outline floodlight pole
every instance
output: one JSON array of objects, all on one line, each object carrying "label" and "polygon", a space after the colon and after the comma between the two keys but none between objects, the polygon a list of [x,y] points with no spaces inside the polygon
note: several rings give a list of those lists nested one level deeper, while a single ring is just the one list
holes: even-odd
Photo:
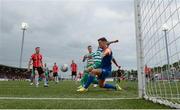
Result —
[{"label": "floodlight pole", "polygon": [[20,57],[19,68],[23,67],[22,66],[22,60],[23,54],[24,40],[25,32],[27,29],[27,24],[25,23],[23,24],[22,22],[22,27],[21,28],[23,32],[22,37],[21,50]]},{"label": "floodlight pole", "polygon": [[168,29],[165,29],[163,30],[165,38],[166,51],[167,60],[168,68],[167,68],[169,72],[170,67],[170,63],[169,54],[168,46],[167,33]]}]

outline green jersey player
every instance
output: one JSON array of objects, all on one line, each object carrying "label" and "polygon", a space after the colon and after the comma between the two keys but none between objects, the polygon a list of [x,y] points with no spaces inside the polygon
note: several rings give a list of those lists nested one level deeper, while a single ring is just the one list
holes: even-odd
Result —
[{"label": "green jersey player", "polygon": [[[77,88],[81,88],[87,81],[89,74],[89,72],[85,70],[88,68],[92,67],[94,64],[94,57],[95,53],[93,52],[92,51],[92,46],[88,46],[88,54],[84,56],[83,61],[83,62],[87,61],[87,62],[83,76],[80,82],[81,84],[81,86]],[[95,78],[93,82],[93,83],[97,84],[98,82],[96,78]]]}]

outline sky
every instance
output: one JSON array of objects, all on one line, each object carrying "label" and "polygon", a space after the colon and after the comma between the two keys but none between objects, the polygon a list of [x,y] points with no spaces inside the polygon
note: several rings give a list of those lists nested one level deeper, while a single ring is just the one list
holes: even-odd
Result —
[{"label": "sky", "polygon": [[[20,49],[22,40],[22,36],[21,23],[24,22],[28,23],[29,27],[25,33],[25,37],[23,53],[23,67],[27,67],[28,61],[30,57],[34,52],[34,48],[38,46],[41,47],[41,52],[43,55],[43,59],[48,65],[50,69],[55,61],[59,66],[63,64],[71,65],[71,60],[75,60],[79,67],[79,70],[82,71],[85,64],[86,63],[82,63],[82,59],[85,54],[87,54],[87,46],[92,44],[94,52],[98,46],[97,39],[101,37],[106,37],[109,41],[118,39],[120,43],[114,44],[110,46],[113,52],[113,55],[117,61],[122,67],[124,69],[136,69],[136,55],[135,34],[134,11],[134,0],[0,0],[0,64],[3,64],[11,66],[19,66],[20,53]],[[114,69],[118,68],[113,67]]]}]

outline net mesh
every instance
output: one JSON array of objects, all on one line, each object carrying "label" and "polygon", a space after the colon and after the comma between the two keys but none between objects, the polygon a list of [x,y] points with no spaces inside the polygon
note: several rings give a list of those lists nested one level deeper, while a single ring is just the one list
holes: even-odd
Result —
[{"label": "net mesh", "polygon": [[143,63],[145,78],[145,92],[146,96],[150,97],[154,97],[159,99],[166,100],[173,103],[180,104],[180,1],[178,0],[139,0],[139,3],[141,20],[140,27],[141,25],[142,44],[143,58],[144,63]]}]

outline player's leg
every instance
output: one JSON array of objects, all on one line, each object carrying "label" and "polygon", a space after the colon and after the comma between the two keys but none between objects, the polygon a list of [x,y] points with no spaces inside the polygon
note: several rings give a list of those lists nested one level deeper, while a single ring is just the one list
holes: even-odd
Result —
[{"label": "player's leg", "polygon": [[54,77],[55,81],[54,79],[55,83],[57,83],[57,78],[55,77],[57,77],[56,73],[54,73]]},{"label": "player's leg", "polygon": [[30,78],[30,83],[31,81],[30,85],[33,85],[34,81],[35,75],[34,69],[32,69],[32,72]]},{"label": "player's leg", "polygon": [[[95,69],[96,69],[100,68],[101,64],[101,62],[94,62],[93,67]],[[93,81],[94,87],[96,87],[98,83],[98,80],[96,76],[98,75],[96,75]]]},{"label": "player's leg", "polygon": [[87,89],[93,81],[96,75],[98,75],[98,77],[101,73],[101,69],[93,69],[90,73],[88,79],[88,80],[84,87],[85,88]]},{"label": "player's leg", "polygon": [[72,72],[72,80],[75,80],[76,76],[76,72]]},{"label": "player's leg", "polygon": [[93,87],[96,88],[98,86],[99,82],[96,76],[95,76],[93,81],[92,84],[93,82]]},{"label": "player's leg", "polygon": [[74,76],[72,73],[72,79],[73,81],[73,76]]},{"label": "player's leg", "polygon": [[78,89],[77,91],[80,92],[86,92],[88,88],[93,81],[96,75],[98,75],[98,77],[101,73],[101,69],[93,69],[90,73],[87,81],[83,88]]},{"label": "player's leg", "polygon": [[114,85],[106,83],[105,84],[105,80],[111,73],[112,72],[108,69],[102,69],[101,73],[102,71],[102,73],[99,77],[100,82],[99,80],[99,86],[102,88],[110,89],[117,90],[121,90],[121,88],[118,84]]},{"label": "player's leg", "polygon": [[102,88],[104,87],[105,80],[99,80],[99,87]]},{"label": "player's leg", "polygon": [[47,87],[48,86],[45,74],[43,73],[42,72],[41,76],[44,82],[44,87]]},{"label": "player's leg", "polygon": [[94,78],[93,82],[91,83],[93,83],[93,87],[97,87],[99,83],[98,78],[97,80],[97,75],[95,75]]},{"label": "player's leg", "polygon": [[35,78],[35,84],[37,88],[39,84],[39,74],[37,68],[34,68]]},{"label": "player's leg", "polygon": [[48,84],[49,83],[49,79],[47,75],[46,77],[46,83]]},{"label": "player's leg", "polygon": [[76,75],[74,75],[74,79],[72,80],[76,80]]},{"label": "player's leg", "polygon": [[48,84],[49,79],[48,75],[49,76],[48,72],[45,72],[46,82]]},{"label": "player's leg", "polygon": [[84,72],[83,77],[82,77],[80,82],[81,86],[84,86],[85,82],[87,82],[88,77],[89,73],[85,71]]},{"label": "player's leg", "polygon": [[114,86],[110,84],[106,84],[105,81],[105,80],[109,73],[107,73],[109,72],[103,69],[101,71],[101,75],[99,77],[99,87],[101,88],[112,89],[116,90],[116,86]]},{"label": "player's leg", "polygon": [[56,84],[57,82],[56,73],[53,73],[54,81]]},{"label": "player's leg", "polygon": [[[87,74],[85,78],[84,84],[85,86],[85,84],[88,80],[89,75],[92,70],[95,69],[95,64],[90,64],[92,65],[86,66],[88,67],[84,70]],[[98,81],[96,77],[95,78],[94,76],[93,85],[94,83],[96,87],[98,83]]]},{"label": "player's leg", "polygon": [[56,73],[56,83],[58,83],[59,82],[58,73]]},{"label": "player's leg", "polygon": [[81,85],[78,87],[79,89],[83,87],[87,81],[89,76],[89,72],[91,68],[94,69],[92,68],[93,66],[94,65],[91,64],[87,65],[88,66],[84,69],[84,73],[82,78],[80,82]]},{"label": "player's leg", "polygon": [[99,82],[99,86],[102,88],[104,88],[116,90],[120,90],[122,89],[118,86],[120,85],[116,85],[116,86],[110,84],[104,83],[106,78],[107,77],[108,77],[111,71],[104,69],[94,69],[90,72],[92,73],[90,74],[87,82],[84,87],[84,88],[79,89],[78,91],[82,92],[87,91],[87,89],[93,81],[93,80],[96,74],[97,76],[98,74],[100,81]]},{"label": "player's leg", "polygon": [[102,88],[111,89],[115,90],[119,90],[119,89],[118,85],[115,86],[111,84],[105,83],[105,79],[101,80],[99,80],[99,87]]},{"label": "player's leg", "polygon": [[40,68],[42,67],[38,68],[39,75],[40,75],[44,82],[44,87],[47,87],[48,86],[47,83],[45,74],[42,68]]},{"label": "player's leg", "polygon": [[77,72],[75,72],[75,76],[74,80],[76,80],[77,76]]},{"label": "player's leg", "polygon": [[74,71],[73,73],[73,70],[71,74],[72,80],[73,80]]},{"label": "player's leg", "polygon": [[99,87],[102,88],[111,89],[116,90],[116,86],[109,84],[105,83],[105,82],[104,78],[103,80],[99,80]]}]

